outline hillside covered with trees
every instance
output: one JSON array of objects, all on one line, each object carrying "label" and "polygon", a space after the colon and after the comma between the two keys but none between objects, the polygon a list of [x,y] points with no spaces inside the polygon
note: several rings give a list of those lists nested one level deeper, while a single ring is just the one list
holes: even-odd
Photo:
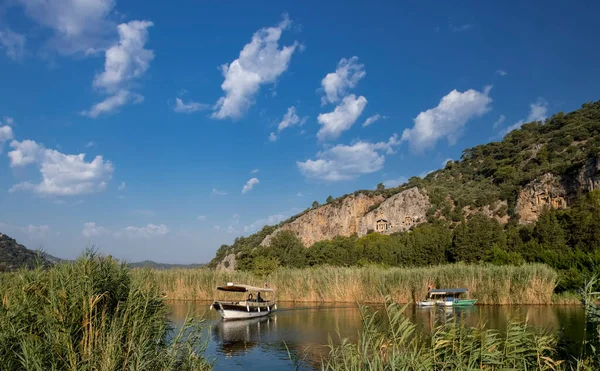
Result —
[{"label": "hillside covered with trees", "polygon": [[[526,262],[541,262],[558,269],[560,276],[558,291],[573,289],[582,283],[584,276],[600,269],[600,190],[593,190],[600,180],[597,170],[600,164],[600,102],[585,104],[575,112],[555,114],[544,122],[531,122],[506,135],[503,140],[465,149],[460,161],[448,162],[444,168],[429,174],[424,179],[414,177],[400,187],[387,189],[380,185],[374,190],[360,190],[353,194],[379,195],[388,198],[414,186],[428,195],[431,207],[427,212],[427,220],[405,232],[388,234],[370,233],[360,238],[356,236],[340,237],[317,242],[311,246],[304,246],[293,232],[281,231],[271,239],[269,246],[261,246],[261,242],[278,228],[321,206],[317,204],[277,226],[268,226],[252,236],[237,238],[233,245],[222,245],[209,266],[216,267],[227,255],[236,254],[236,269],[267,272],[279,266],[305,267],[322,265],[347,266],[371,264],[390,266],[419,266],[462,261],[471,263],[484,262],[495,264],[520,264]],[[544,176],[553,177],[564,193],[565,207],[545,206],[533,222],[525,222],[519,212],[519,199],[531,185]],[[336,199],[329,199],[326,204],[340,203],[348,194]]]}]

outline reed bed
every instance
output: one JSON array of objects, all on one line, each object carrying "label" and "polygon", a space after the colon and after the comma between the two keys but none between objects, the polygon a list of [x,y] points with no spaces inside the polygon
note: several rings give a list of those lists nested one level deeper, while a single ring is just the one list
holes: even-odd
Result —
[{"label": "reed bed", "polygon": [[437,266],[413,268],[351,267],[325,267],[298,269],[279,268],[266,277],[259,277],[247,272],[219,272],[207,269],[173,270],[154,271],[155,276],[167,298],[171,300],[213,300],[215,286],[229,282],[244,283],[259,286],[267,285],[276,289],[278,301],[309,302],[341,302],[384,303],[386,295],[396,302],[405,303],[418,301],[425,297],[430,281],[437,287],[466,287],[479,304],[501,305],[522,304],[552,304],[552,296],[557,280],[557,273],[549,267],[539,264],[527,264],[518,266],[470,265],[462,264],[449,264]]},{"label": "reed bed", "polygon": [[48,269],[40,267],[36,269],[0,274],[0,370],[208,370],[212,366],[201,357],[205,348],[201,323],[188,320],[176,334],[167,319],[167,307],[155,274],[148,270],[139,270],[132,276],[129,268],[110,258],[98,256],[89,251],[75,262],[60,264]]},{"label": "reed bed", "polygon": [[[422,335],[417,328],[403,313],[406,306],[402,307],[388,299],[382,315],[361,306],[362,328],[358,341],[352,342],[343,338],[337,346],[330,341],[330,353],[322,362],[322,370],[562,370],[566,370],[572,366],[559,359],[557,339],[552,335],[535,331],[524,321],[514,320],[509,322],[503,331],[486,329],[485,324],[481,323],[474,327],[467,326],[459,318],[443,319],[430,335]],[[594,370],[593,365],[577,362],[581,370]]]}]

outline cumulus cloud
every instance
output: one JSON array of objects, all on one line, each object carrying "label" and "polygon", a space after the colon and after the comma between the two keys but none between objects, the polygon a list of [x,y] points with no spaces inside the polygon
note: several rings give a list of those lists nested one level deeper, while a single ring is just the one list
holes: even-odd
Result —
[{"label": "cumulus cloud", "polygon": [[476,117],[480,117],[491,110],[491,105],[492,99],[488,96],[491,87],[487,86],[482,93],[472,89],[462,92],[454,90],[442,98],[439,104],[435,107],[420,113],[414,120],[414,127],[411,129],[405,129],[400,140],[409,142],[412,151],[416,153],[421,153],[426,150],[433,148],[440,139],[446,138],[451,146],[462,135],[464,127],[468,121]]},{"label": "cumulus cloud", "polygon": [[502,76],[506,76],[507,74],[508,73],[504,70],[500,69],[499,68],[496,72],[497,75]]},{"label": "cumulus cloud", "polygon": [[2,153],[4,146],[5,143],[13,139],[14,138],[12,128],[7,125],[3,125],[5,126],[0,126],[0,153]]},{"label": "cumulus cloud", "polygon": [[24,35],[14,32],[7,28],[8,29],[0,30],[0,47],[3,48],[6,54],[10,59],[15,60],[21,60],[24,54],[26,39]]},{"label": "cumulus cloud", "polygon": [[10,145],[13,149],[8,155],[13,168],[36,164],[39,168],[43,180],[38,185],[27,182],[17,184],[10,189],[11,192],[19,190],[30,190],[41,195],[66,196],[78,195],[99,192],[104,190],[112,176],[114,168],[110,161],[105,161],[102,156],[97,156],[90,162],[85,162],[85,154],[73,155],[67,155],[52,149],[48,149],[34,141],[26,140],[21,142],[13,140]]},{"label": "cumulus cloud", "polygon": [[366,127],[382,119],[386,119],[389,117],[378,114],[375,114],[375,115],[368,117],[362,125],[362,127]]},{"label": "cumulus cloud", "polygon": [[322,104],[338,102],[346,93],[350,88],[354,88],[361,79],[367,75],[363,65],[358,63],[358,57],[354,56],[349,59],[343,58],[339,62],[335,72],[329,73],[325,76],[321,82],[322,88],[325,94],[321,99]]},{"label": "cumulus cloud", "polygon": [[244,194],[252,190],[254,186],[260,183],[258,178],[252,178],[247,181],[242,190],[241,193]]},{"label": "cumulus cloud", "polygon": [[174,108],[174,111],[180,113],[191,113],[202,110],[209,109],[211,105],[191,101],[187,103],[184,103],[181,98],[176,98],[176,104]]},{"label": "cumulus cloud", "polygon": [[135,238],[147,238],[166,235],[169,231],[168,227],[163,224],[157,225],[149,224],[143,227],[138,227],[128,226],[120,233],[116,235],[120,236],[122,234],[128,237]]},{"label": "cumulus cloud", "polygon": [[393,188],[403,184],[407,182],[408,180],[408,178],[404,177],[401,176],[401,177],[394,179],[389,179],[384,181],[383,183],[386,188]]},{"label": "cumulus cloud", "polygon": [[333,112],[318,115],[318,121],[322,126],[317,135],[318,140],[333,140],[337,138],[345,131],[351,128],[366,107],[367,101],[365,97],[361,96],[357,98],[354,94],[352,94],[345,97],[339,105],[335,108]]},{"label": "cumulus cloud", "polygon": [[283,117],[277,128],[278,132],[280,132],[289,127],[299,125],[303,125],[307,119],[307,117],[301,118],[298,116],[296,108],[293,106],[289,107],[286,113]]},{"label": "cumulus cloud", "polygon": [[521,127],[523,124],[536,121],[542,121],[546,119],[547,112],[548,108],[548,102],[544,98],[540,97],[537,101],[530,104],[530,110],[528,115],[526,119],[519,120],[519,121],[502,131],[501,135],[505,135],[508,133]]},{"label": "cumulus cloud", "polygon": [[211,194],[212,195],[223,196],[229,194],[225,191],[219,190],[215,188],[213,188]]},{"label": "cumulus cloud", "polygon": [[105,46],[106,35],[110,33],[114,26],[109,17],[115,5],[115,0],[16,0],[23,5],[28,16],[43,26],[50,28],[55,32],[49,43],[50,47],[57,49],[59,52],[68,54],[76,52],[91,53]]},{"label": "cumulus cloud", "polygon": [[505,115],[501,114],[495,122],[494,121],[493,128],[496,128],[502,124],[505,120]]},{"label": "cumulus cloud", "polygon": [[315,160],[308,160],[304,162],[297,162],[298,169],[306,178],[329,182],[333,182],[353,179],[359,176],[375,172],[379,170],[383,167],[385,160],[385,153],[390,154],[394,154],[394,147],[400,144],[396,134],[395,134],[386,142],[381,142],[375,143],[359,141],[351,145],[337,145],[331,148],[318,152]]},{"label": "cumulus cloud", "polygon": [[274,132],[271,132],[268,138],[269,140],[269,141],[273,142],[277,141],[278,137],[277,136]]},{"label": "cumulus cloud", "polygon": [[139,94],[131,92],[127,90],[121,90],[113,95],[108,97],[104,100],[94,105],[90,110],[82,111],[81,114],[88,117],[92,118],[96,118],[102,114],[116,112],[119,108],[128,104],[138,104],[143,102],[144,97]]},{"label": "cumulus cloud", "polygon": [[121,191],[125,189],[126,187],[126,183],[124,180],[118,187],[118,191]]},{"label": "cumulus cloud", "polygon": [[82,235],[87,238],[96,237],[110,233],[109,232],[109,230],[103,227],[98,225],[94,222],[86,222],[81,232]]},{"label": "cumulus cloud", "polygon": [[258,169],[253,169],[251,172],[252,174],[256,174],[257,173],[261,170]]},{"label": "cumulus cloud", "polygon": [[148,28],[154,25],[149,21],[132,21],[118,25],[119,42],[105,51],[105,68],[103,72],[95,76],[93,83],[94,87],[111,95],[103,101],[95,105],[88,111],[81,112],[83,115],[94,118],[101,114],[114,112],[124,105],[131,103],[135,104],[144,101],[142,96],[129,90],[132,81],[139,78],[145,74],[154,58],[154,51],[144,48],[148,38]]},{"label": "cumulus cloud", "polygon": [[280,48],[278,43],[283,31],[289,27],[292,22],[285,15],[283,20],[275,27],[262,28],[254,34],[250,43],[246,44],[240,53],[238,58],[229,64],[222,65],[221,70],[225,79],[221,87],[226,94],[219,99],[215,106],[215,111],[211,117],[218,119],[237,119],[242,117],[253,103],[254,98],[262,85],[274,83],[282,73],[287,70],[292,56],[299,44],[295,42],[291,45]]}]

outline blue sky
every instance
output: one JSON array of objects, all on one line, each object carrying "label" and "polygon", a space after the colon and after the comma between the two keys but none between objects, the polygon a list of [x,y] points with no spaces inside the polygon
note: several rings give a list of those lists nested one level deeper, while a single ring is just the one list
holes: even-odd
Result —
[{"label": "blue sky", "polygon": [[148,259],[172,263],[208,262],[220,245],[286,218],[327,197],[375,187],[380,181],[393,186],[409,177],[440,168],[446,159],[459,159],[462,149],[498,139],[525,121],[542,119],[558,111],[570,111],[599,98],[600,70],[596,15],[600,10],[598,2],[584,1],[576,6],[559,0],[541,3],[509,1],[495,4],[476,2],[250,2],[180,1],[175,6],[161,2],[93,0],[13,0],[0,2],[0,230],[32,248],[40,247],[61,258],[75,258],[85,247],[94,245],[105,253],[133,261]]}]

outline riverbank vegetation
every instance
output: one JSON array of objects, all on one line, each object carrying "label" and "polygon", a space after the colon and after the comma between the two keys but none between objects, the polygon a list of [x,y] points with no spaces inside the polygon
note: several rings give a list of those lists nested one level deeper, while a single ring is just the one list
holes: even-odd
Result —
[{"label": "riverbank vegetation", "polygon": [[279,266],[297,268],[328,266],[349,267],[376,264],[382,267],[421,267],[460,262],[475,264],[486,263],[499,266],[518,266],[529,263],[542,263],[557,270],[556,293],[573,292],[584,284],[585,279],[600,271],[600,215],[600,189],[584,196],[571,207],[563,210],[545,210],[534,225],[519,225],[513,222],[504,227],[496,220],[480,214],[474,214],[458,223],[437,219],[433,219],[406,232],[387,235],[372,233],[360,238],[353,236],[318,242],[306,249],[292,232],[282,231],[272,238],[270,246],[256,248],[264,233],[236,240],[242,247],[237,255],[237,269],[261,275],[273,271]]},{"label": "riverbank vegetation", "polygon": [[432,283],[438,287],[468,287],[472,297],[478,299],[479,304],[551,304],[553,292],[557,278],[556,272],[542,264],[524,264],[519,266],[471,265],[458,263],[427,267],[407,268],[371,266],[361,267],[333,267],[327,266],[300,269],[280,267],[266,275],[257,275],[248,271],[225,272],[207,269],[154,271],[154,276],[169,300],[213,300],[214,287],[229,282],[241,282],[262,287],[266,283],[276,290],[278,300],[283,301],[312,302],[344,302],[383,303],[385,296],[389,295],[397,302],[406,303],[421,300],[426,296],[428,283]]},{"label": "riverbank vegetation", "polygon": [[187,321],[177,334],[173,331],[167,318],[167,308],[155,274],[149,270],[139,270],[133,275],[128,267],[108,257],[104,257],[88,252],[74,262],[58,264],[50,268],[39,266],[33,269],[0,274],[0,370],[201,370],[207,370],[212,367],[204,360],[201,322]]}]

